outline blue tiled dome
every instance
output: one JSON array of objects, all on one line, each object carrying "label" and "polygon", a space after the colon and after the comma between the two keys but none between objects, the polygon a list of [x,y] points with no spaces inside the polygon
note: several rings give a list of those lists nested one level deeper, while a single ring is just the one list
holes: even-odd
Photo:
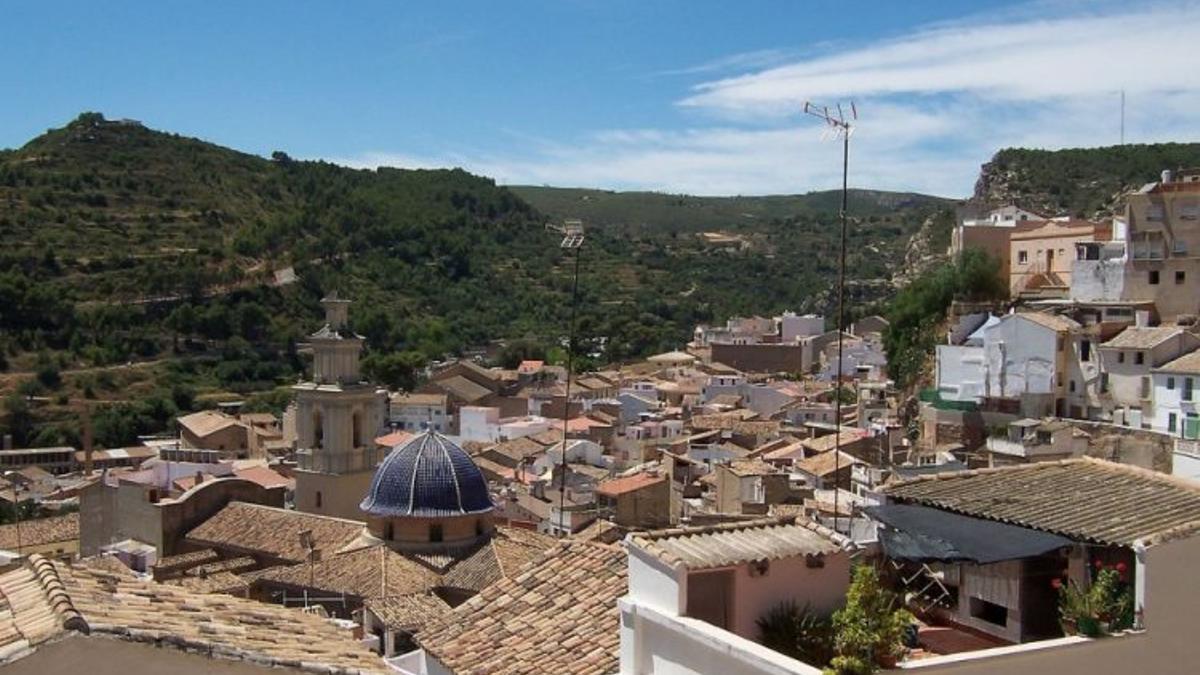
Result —
[{"label": "blue tiled dome", "polygon": [[370,515],[386,517],[402,516],[444,517],[486,512],[493,508],[484,476],[465,451],[439,433],[426,431],[393,450],[375,472],[370,489],[360,508]]}]

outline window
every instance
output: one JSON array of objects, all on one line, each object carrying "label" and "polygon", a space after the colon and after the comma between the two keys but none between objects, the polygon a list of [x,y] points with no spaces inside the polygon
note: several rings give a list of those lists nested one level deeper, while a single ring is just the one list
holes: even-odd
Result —
[{"label": "window", "polygon": [[1027,264],[1028,260],[1028,253],[1024,250],[1020,250],[1018,253],[1018,264]]},{"label": "window", "polygon": [[1080,360],[1083,362],[1089,362],[1090,360],[1091,344],[1089,339],[1082,339],[1080,346]]},{"label": "window", "polygon": [[477,519],[475,523],[475,530],[476,536],[482,536],[484,533],[484,524],[482,519]]},{"label": "window", "polygon": [[979,619],[998,626],[1007,626],[1007,608],[1003,606],[987,601],[977,597],[971,597],[969,601],[970,613],[972,617]]},{"label": "window", "polygon": [[394,529],[392,521],[388,521],[385,525],[384,534],[384,538],[386,541],[390,541],[394,540]]},{"label": "window", "polygon": [[429,541],[432,543],[443,542],[443,528],[441,524],[431,524],[429,527]]},{"label": "window", "polygon": [[1183,421],[1182,430],[1183,437],[1190,440],[1194,440],[1200,437],[1200,417],[1195,413],[1187,413]]},{"label": "window", "polygon": [[1192,377],[1188,377],[1184,379],[1184,385],[1182,395],[1182,400],[1187,401],[1193,401],[1193,396],[1194,382]]},{"label": "window", "polygon": [[1140,397],[1145,400],[1150,398],[1151,394],[1151,380],[1149,376],[1144,376],[1141,378],[1140,389]]},{"label": "window", "polygon": [[322,497],[322,493],[319,491],[315,493],[315,505],[318,509],[322,508],[323,501]]},{"label": "window", "polygon": [[1072,379],[1069,383],[1069,390],[1072,394],[1076,392],[1076,381]]},{"label": "window", "polygon": [[1141,351],[1137,351],[1135,354],[1135,364],[1140,365],[1144,365],[1144,358],[1145,354]]},{"label": "window", "polygon": [[1102,372],[1100,380],[1100,393],[1107,393],[1108,391],[1109,374],[1106,372]]},{"label": "window", "polygon": [[1123,364],[1125,361],[1125,356],[1124,352],[1119,351],[1117,355],[1118,357],[1118,363]]},{"label": "window", "polygon": [[1168,414],[1168,427],[1167,429],[1168,433],[1175,433],[1177,426],[1177,414],[1173,412]]},{"label": "window", "polygon": [[1172,392],[1175,388],[1175,377],[1168,377],[1166,381],[1166,389]]},{"label": "window", "polygon": [[1175,272],[1174,276],[1175,284],[1180,285],[1185,284],[1185,271],[1180,270]]},{"label": "window", "polygon": [[1058,352],[1063,352],[1065,347],[1065,339],[1060,335],[1057,340],[1056,346]]},{"label": "window", "polygon": [[1149,270],[1148,273],[1149,285],[1159,285],[1159,270]]}]

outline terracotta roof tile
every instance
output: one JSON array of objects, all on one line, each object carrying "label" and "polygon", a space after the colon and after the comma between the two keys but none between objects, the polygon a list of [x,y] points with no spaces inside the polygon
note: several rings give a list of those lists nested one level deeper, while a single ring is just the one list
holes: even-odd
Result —
[{"label": "terracotta roof tile", "polygon": [[823,526],[807,520],[785,517],[763,519],[690,528],[676,528],[631,534],[628,540],[631,546],[636,546],[671,566],[682,566],[692,570],[726,566],[759,559],[770,560],[801,555],[820,556],[835,553],[850,545],[844,537]]},{"label": "terracotta roof tile", "polygon": [[43,546],[56,543],[77,541],[79,537],[79,513],[72,513],[63,515],[29,520],[23,520],[19,523],[0,525],[0,549],[16,551],[18,544],[18,527],[21,547]]},{"label": "terracotta roof tile", "polygon": [[559,674],[608,673],[617,671],[619,643],[617,599],[626,593],[626,554],[618,547],[574,541],[561,543],[537,557],[518,574],[491,585],[449,614],[440,625],[429,627],[416,637],[427,652],[453,672],[507,675],[534,671]]},{"label": "terracotta roof tile", "polygon": [[923,504],[971,516],[995,520],[1051,532],[1079,540],[1127,546],[1138,540],[1151,544],[1190,535],[1200,528],[1200,488],[1193,482],[1134,467],[1091,458],[1082,458],[996,468],[934,474],[896,483],[884,488],[886,494],[897,501]]},{"label": "terracotta roof tile", "polygon": [[300,531],[311,530],[316,548],[326,556],[340,550],[357,539],[362,532],[364,525],[360,522],[241,502],[231,502],[210,518],[190,531],[186,539],[194,544],[268,556],[291,562],[308,561],[307,551],[300,543]]},{"label": "terracotta roof tile", "polygon": [[595,493],[599,495],[614,496],[636,491],[665,481],[667,477],[647,472],[641,472],[636,474],[601,482],[595,489]]}]

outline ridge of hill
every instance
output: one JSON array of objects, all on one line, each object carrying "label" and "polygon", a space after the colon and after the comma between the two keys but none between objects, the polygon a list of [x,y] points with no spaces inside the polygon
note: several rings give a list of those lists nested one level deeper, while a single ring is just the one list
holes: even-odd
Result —
[{"label": "ridge of hill", "polygon": [[1159,179],[1162,170],[1200,166],[1200,143],[1161,143],[1157,144],[1133,144],[1095,148],[1077,148],[1057,150],[1042,150],[1011,148],[1001,150],[982,166],[971,201],[982,206],[1016,203],[1026,208],[1052,215],[1069,215],[1088,218],[1103,218],[1113,215],[1125,193]]},{"label": "ridge of hill", "polygon": [[[364,372],[391,387],[410,387],[426,362],[506,338],[511,344],[502,361],[523,354],[561,358],[570,293],[570,266],[545,223],[550,218],[511,190],[461,170],[350,169],[323,162],[295,161],[280,151],[265,158],[87,112],[16,149],[0,151],[0,372],[0,394],[19,392],[26,396],[6,399],[2,425],[19,443],[49,445],[78,441],[78,416],[84,405],[95,408],[96,442],[111,447],[166,428],[174,414],[223,398],[250,396],[250,407],[278,407],[305,366],[296,349],[320,321],[319,297],[331,289],[353,299],[351,322],[367,339]],[[760,208],[761,218],[716,232],[702,218],[665,228],[618,228],[597,216],[588,230],[580,279],[579,348],[587,363],[622,360],[682,346],[696,323],[720,321],[733,314],[831,310],[836,256],[837,200],[827,195],[761,199],[762,208],[736,198],[721,203],[742,210]],[[888,298],[910,237],[945,203],[878,193],[875,205],[854,214],[849,235],[852,303],[863,310]]]}]

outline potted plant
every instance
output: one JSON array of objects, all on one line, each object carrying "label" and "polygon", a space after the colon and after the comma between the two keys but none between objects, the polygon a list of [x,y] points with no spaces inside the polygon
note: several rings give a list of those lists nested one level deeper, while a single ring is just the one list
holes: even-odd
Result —
[{"label": "potted plant", "polygon": [[1062,627],[1067,634],[1077,634],[1089,637],[1098,637],[1132,627],[1134,620],[1134,605],[1133,594],[1126,580],[1126,565],[1122,563],[1106,567],[1099,559],[1094,562],[1095,574],[1091,585],[1085,589],[1073,582],[1063,583],[1061,579],[1052,580],[1052,585],[1058,590],[1060,601],[1059,607]]},{"label": "potted plant", "polygon": [[833,622],[837,655],[832,660],[828,671],[840,675],[872,674],[879,667],[893,667],[904,652],[903,641],[905,632],[914,619],[911,614],[899,606],[896,596],[882,587],[876,569],[868,565],[860,565],[854,569],[852,582],[848,591],[846,606],[834,613]]}]

